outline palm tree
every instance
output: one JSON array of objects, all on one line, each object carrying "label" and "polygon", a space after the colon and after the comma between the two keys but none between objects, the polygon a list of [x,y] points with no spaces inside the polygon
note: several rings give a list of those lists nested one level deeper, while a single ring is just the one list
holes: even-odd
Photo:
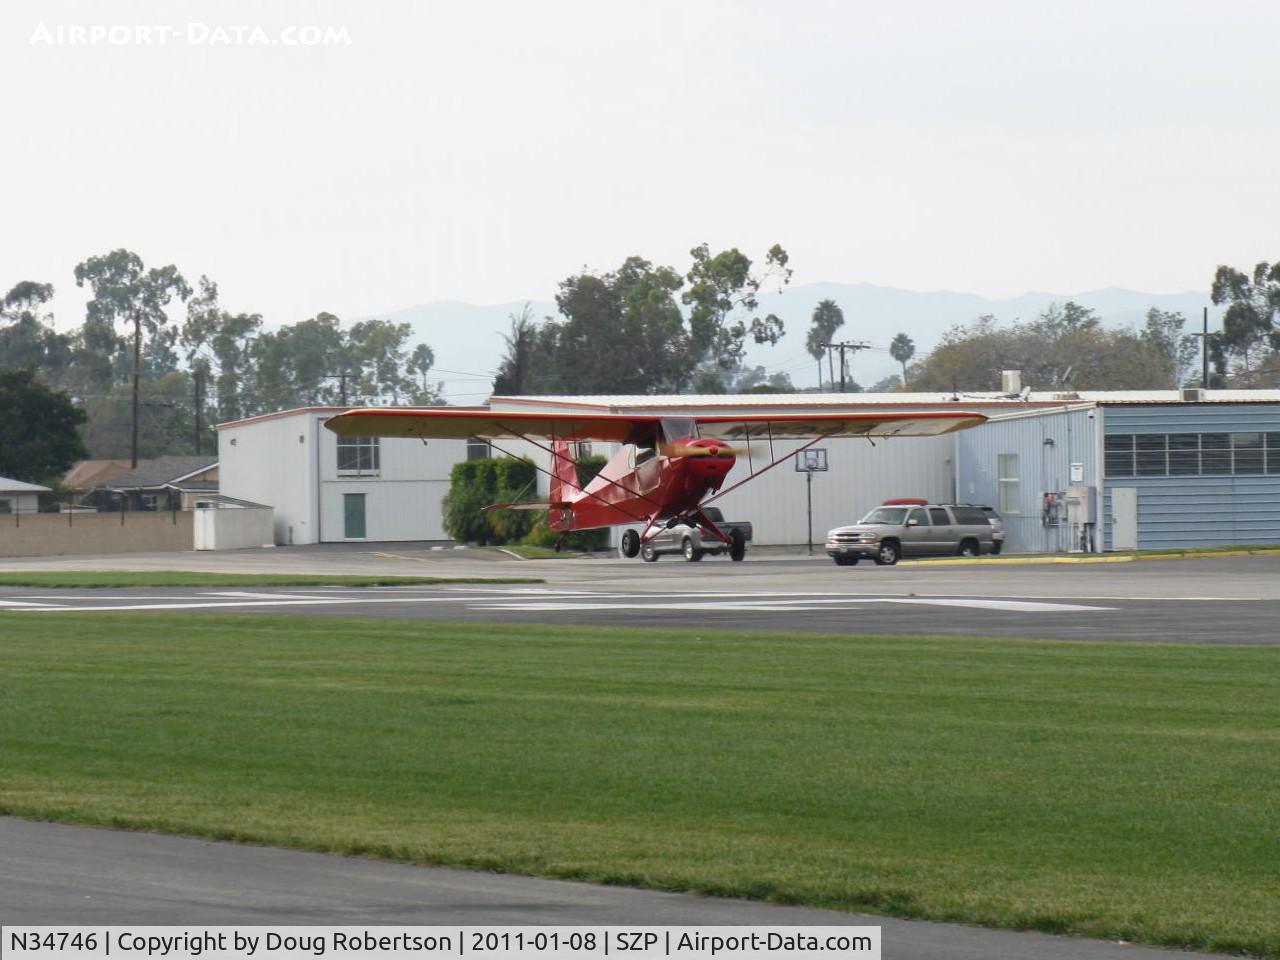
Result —
[{"label": "palm tree", "polygon": [[915,345],[911,338],[905,333],[899,333],[894,338],[889,347],[889,351],[892,357],[902,365],[903,371],[903,381],[904,389],[907,385],[907,363],[915,354]]},{"label": "palm tree", "polygon": [[806,340],[806,349],[819,363],[819,387],[821,387],[821,359],[834,332],[845,323],[842,310],[833,300],[825,299],[817,304],[812,315],[812,325]]}]

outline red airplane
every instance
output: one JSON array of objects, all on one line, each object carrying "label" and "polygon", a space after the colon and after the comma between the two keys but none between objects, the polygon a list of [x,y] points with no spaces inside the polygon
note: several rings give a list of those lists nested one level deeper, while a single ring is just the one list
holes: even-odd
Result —
[{"label": "red airplane", "polygon": [[[740,531],[723,532],[704,512],[707,505],[815,443],[833,437],[888,437],[937,435],[975,426],[987,418],[975,412],[866,412],[673,416],[606,414],[550,414],[433,407],[429,408],[367,408],[350,410],[327,420],[326,427],[342,436],[414,437],[422,439],[486,439],[501,453],[494,440],[521,439],[550,454],[552,469],[536,468],[550,476],[548,502],[493,505],[509,509],[547,509],[549,527],[562,532],[615,525],[643,525],[642,533],[626,530],[620,546],[625,557],[636,557],[642,544],[664,529],[684,522],[728,546],[731,559],[742,560],[746,550]],[[585,487],[579,485],[569,443],[579,441],[619,442],[623,446]],[[722,484],[740,456],[747,460],[750,475],[725,489]],[[775,440],[807,440],[784,453],[775,453]]]}]

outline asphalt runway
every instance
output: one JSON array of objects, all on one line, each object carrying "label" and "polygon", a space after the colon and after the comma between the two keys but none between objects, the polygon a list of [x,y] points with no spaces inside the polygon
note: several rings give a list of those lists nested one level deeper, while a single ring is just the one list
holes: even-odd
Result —
[{"label": "asphalt runway", "polygon": [[0,817],[0,924],[99,925],[513,925],[880,925],[885,960],[1187,960],[1195,954],[1036,934],[902,920],[797,907],[409,865],[168,836],[97,829]]},{"label": "asphalt runway", "polygon": [[1271,644],[1280,642],[1280,557],[1262,556],[1079,565],[930,564],[838,568],[828,562],[803,558],[763,559],[737,564],[724,560],[647,564],[617,560],[575,560],[514,563],[423,562],[408,572],[492,575],[499,573],[546,577],[547,584],[450,585],[356,589],[306,588],[62,590],[0,587],[0,614],[55,615],[60,611],[109,612],[259,613],[484,622],[666,627],[674,624],[710,629],[824,632],[842,634],[936,634],[1150,642]]}]

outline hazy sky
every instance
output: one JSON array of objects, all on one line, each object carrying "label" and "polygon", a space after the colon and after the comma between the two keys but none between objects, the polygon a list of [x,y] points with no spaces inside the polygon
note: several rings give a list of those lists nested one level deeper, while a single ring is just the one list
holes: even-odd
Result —
[{"label": "hazy sky", "polygon": [[[796,282],[831,280],[1011,296],[1029,289],[1070,292],[1115,285],[1159,292],[1206,288],[1216,264],[1280,258],[1279,4],[1272,2],[744,2],[244,3],[6,2],[0,9],[1,171],[0,288],[25,278],[55,283],[61,322],[78,322],[71,269],[81,258],[121,246],[219,281],[228,307],[261,312],[275,325],[327,310],[349,317],[443,298],[482,303],[552,295],[559,280],[582,266],[607,269],[634,253],[682,268],[693,244],[736,245],[753,256],[779,241],[792,253]],[[58,44],[58,29],[89,26],[169,26],[197,42]],[[215,29],[256,25],[269,40],[291,27],[345,28],[349,45],[215,44]]]}]

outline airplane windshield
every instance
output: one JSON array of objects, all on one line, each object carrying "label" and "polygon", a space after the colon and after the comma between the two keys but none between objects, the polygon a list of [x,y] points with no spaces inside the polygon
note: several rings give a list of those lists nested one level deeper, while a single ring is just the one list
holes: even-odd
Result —
[{"label": "airplane windshield", "polygon": [[661,423],[662,438],[664,442],[669,443],[688,438],[698,438],[697,422],[691,418],[662,418]]},{"label": "airplane windshield", "polygon": [[890,508],[882,507],[874,510],[867,514],[860,522],[864,524],[876,524],[901,525],[904,521],[907,511],[906,507],[896,507]]}]

